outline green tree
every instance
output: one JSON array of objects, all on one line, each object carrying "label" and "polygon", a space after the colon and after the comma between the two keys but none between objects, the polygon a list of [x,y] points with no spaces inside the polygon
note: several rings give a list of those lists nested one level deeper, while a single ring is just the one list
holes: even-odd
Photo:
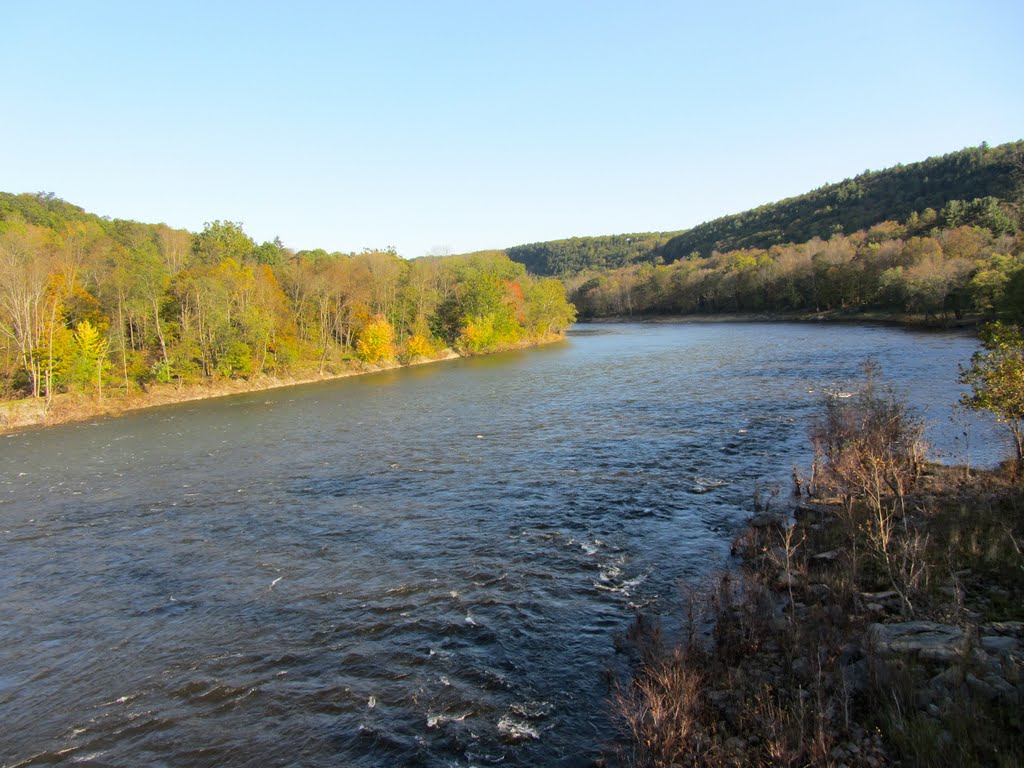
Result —
[{"label": "green tree", "polygon": [[216,220],[205,224],[204,230],[193,237],[192,249],[198,260],[206,264],[215,264],[227,258],[240,263],[255,254],[256,248],[254,241],[244,233],[241,223]]},{"label": "green tree", "polygon": [[968,288],[975,307],[992,319],[996,318],[998,310],[1004,307],[1008,288],[1015,273],[1024,272],[1024,259],[1002,254],[993,254],[987,261],[982,262],[970,281]]},{"label": "green tree", "polygon": [[970,366],[961,370],[960,381],[972,387],[972,394],[963,396],[962,401],[969,408],[992,413],[998,422],[1006,426],[1013,439],[1016,454],[1015,471],[1019,478],[1024,467],[1024,387],[1024,334],[1021,327],[997,322],[984,327],[981,332],[984,351],[979,350],[972,357]]},{"label": "green tree", "polygon": [[253,254],[254,258],[260,263],[274,266],[278,266],[284,262],[286,253],[284,246],[279,237],[275,237],[274,241],[268,241],[263,243],[254,249]]},{"label": "green tree", "polygon": [[527,332],[538,338],[542,338],[552,333],[560,333],[572,325],[576,317],[575,307],[566,300],[565,288],[559,280],[550,278],[528,282],[525,291],[525,323]]}]

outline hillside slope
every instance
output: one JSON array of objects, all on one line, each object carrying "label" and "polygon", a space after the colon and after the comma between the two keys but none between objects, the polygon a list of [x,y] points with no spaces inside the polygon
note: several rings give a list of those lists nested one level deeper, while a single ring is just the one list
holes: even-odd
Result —
[{"label": "hillside slope", "polygon": [[852,233],[886,220],[906,220],[911,214],[931,208],[937,210],[954,200],[966,201],[988,197],[1004,201],[1014,197],[1021,182],[1020,174],[1024,171],[1024,140],[993,147],[983,145],[876,172],[868,172],[835,184],[826,185],[809,193],[703,223],[671,239],[659,252],[665,262],[745,248],[767,248],[775,244],[804,242],[816,237],[826,238],[837,233]]}]

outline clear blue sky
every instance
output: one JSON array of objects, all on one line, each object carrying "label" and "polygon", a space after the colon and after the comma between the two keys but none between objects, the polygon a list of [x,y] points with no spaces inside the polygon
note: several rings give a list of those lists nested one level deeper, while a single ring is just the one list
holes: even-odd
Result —
[{"label": "clear blue sky", "polygon": [[393,245],[408,258],[439,248],[458,252],[580,235],[679,229],[895,163],[906,163],[987,141],[993,145],[1024,137],[1024,3],[1019,0],[880,2],[560,2],[556,0],[250,2],[19,2],[3,0],[0,57],[5,83],[0,122],[0,191],[50,191],[95,213],[198,230],[212,219],[239,221],[258,242],[280,236],[288,247],[348,250]]}]

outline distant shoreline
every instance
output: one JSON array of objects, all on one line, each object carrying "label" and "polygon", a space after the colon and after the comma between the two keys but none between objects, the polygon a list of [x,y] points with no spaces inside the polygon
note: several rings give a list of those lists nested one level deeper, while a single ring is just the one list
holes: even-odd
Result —
[{"label": "distant shoreline", "polygon": [[601,323],[689,324],[730,323],[775,323],[782,322],[863,325],[882,325],[902,327],[918,330],[949,330],[972,331],[985,322],[984,318],[973,316],[946,320],[902,313],[849,310],[837,310],[813,313],[736,313],[669,315],[621,315],[578,319],[577,325]]},{"label": "distant shoreline", "polygon": [[[60,394],[54,396],[48,409],[44,398],[33,398],[0,402],[0,435],[9,434],[26,429],[44,428],[86,421],[96,418],[115,417],[127,413],[163,406],[335,380],[398,369],[445,362],[471,356],[462,355],[450,349],[445,349],[435,357],[419,359],[409,363],[394,362],[320,374],[300,373],[292,375],[262,375],[249,379],[230,379],[207,383],[185,384],[150,384],[145,391],[126,394],[119,392],[97,400],[94,396],[78,394]],[[495,350],[486,354],[493,354],[555,343],[565,339],[563,334],[535,341],[525,342]]]}]

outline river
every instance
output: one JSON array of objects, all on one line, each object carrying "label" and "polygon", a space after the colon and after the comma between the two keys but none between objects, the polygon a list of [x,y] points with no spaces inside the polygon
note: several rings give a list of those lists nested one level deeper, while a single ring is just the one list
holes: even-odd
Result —
[{"label": "river", "polygon": [[586,765],[611,740],[603,673],[615,660],[613,636],[624,631],[638,609],[671,611],[683,581],[699,581],[727,564],[729,540],[747,516],[756,486],[778,483],[786,494],[792,466],[809,464],[807,429],[826,392],[856,389],[861,360],[873,354],[888,380],[924,412],[944,459],[992,464],[1002,449],[986,429],[950,414],[959,393],[957,369],[977,346],[969,336],[883,328],[791,324],[623,325],[581,325],[564,344],[144,411],[115,418],[0,437],[0,758],[1,765],[328,766]]}]

